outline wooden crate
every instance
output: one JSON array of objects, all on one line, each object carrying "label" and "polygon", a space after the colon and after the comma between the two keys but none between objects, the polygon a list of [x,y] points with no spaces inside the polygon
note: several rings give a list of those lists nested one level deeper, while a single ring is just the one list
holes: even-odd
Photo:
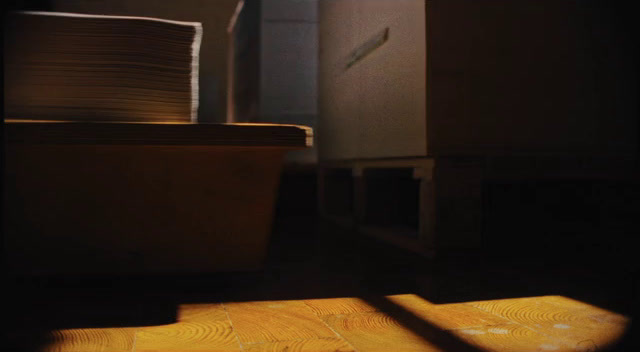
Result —
[{"label": "wooden crate", "polygon": [[[586,155],[607,155],[613,157],[637,153],[638,133],[635,77],[624,72],[635,72],[635,51],[619,24],[605,19],[598,6],[589,6],[573,1],[531,0],[506,1],[344,0],[319,1],[318,16],[319,50],[318,87],[318,144],[320,160],[467,156]],[[365,50],[379,38],[380,33],[386,33],[383,43],[370,52]]]},{"label": "wooden crate", "polygon": [[9,273],[19,275],[169,274],[256,270],[261,268],[270,236],[274,204],[284,152],[308,146],[311,129],[294,126],[266,125],[131,124],[78,123],[7,123],[6,127],[8,140],[5,159],[4,230],[6,261]]}]

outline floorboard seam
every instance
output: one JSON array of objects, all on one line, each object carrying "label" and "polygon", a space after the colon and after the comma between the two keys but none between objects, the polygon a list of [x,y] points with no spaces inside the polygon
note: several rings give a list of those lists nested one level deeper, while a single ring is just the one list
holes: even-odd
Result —
[{"label": "floorboard seam", "polygon": [[312,307],[307,304],[307,302],[303,301],[304,304],[306,308],[312,312],[323,324],[337,336],[342,340],[344,341],[352,348],[354,352],[358,352],[358,348],[357,350],[354,345],[346,338],[341,335],[322,319],[322,317],[316,314]]},{"label": "floorboard seam", "polygon": [[240,340],[238,335],[236,331],[235,330],[232,319],[231,318],[226,306],[224,303],[220,303],[224,310],[228,320],[230,324],[231,330],[232,331],[241,350],[244,351],[245,349],[241,341]]},{"label": "floorboard seam", "polygon": [[134,331],[133,336],[132,347],[131,352],[135,352],[136,350],[137,336],[140,329],[138,328],[137,327]]}]

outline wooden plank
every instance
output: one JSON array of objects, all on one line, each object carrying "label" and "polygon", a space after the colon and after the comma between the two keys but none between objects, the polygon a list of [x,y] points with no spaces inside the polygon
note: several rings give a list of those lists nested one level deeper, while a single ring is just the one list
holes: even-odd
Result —
[{"label": "wooden plank", "polygon": [[508,322],[507,320],[484,312],[464,304],[447,304],[443,305],[437,305],[431,310],[424,313],[425,319],[435,324],[444,329],[454,329],[468,327],[494,325]]},{"label": "wooden plank", "polygon": [[415,294],[406,294],[404,295],[395,295],[386,297],[391,301],[419,317],[433,324],[442,329],[453,329],[468,328],[478,326],[483,326],[503,324],[510,322],[506,319],[462,303],[450,304],[442,304],[436,305]]},{"label": "wooden plank", "polygon": [[536,326],[536,324],[551,322],[564,323],[571,322],[580,318],[574,314],[574,310],[563,306],[547,303],[543,299],[536,297],[526,297],[524,298],[518,298],[497,300],[485,301],[471,302],[467,304],[493,314],[500,316],[517,323],[529,326]]},{"label": "wooden plank", "polygon": [[583,302],[568,297],[555,295],[553,296],[545,296],[539,297],[540,300],[545,302],[545,303],[558,305],[566,308],[572,310],[575,314],[579,314],[582,312],[588,312],[591,316],[592,314],[603,315],[609,315],[611,319],[625,324],[629,322],[628,318],[620,314]]},{"label": "wooden plank", "polygon": [[267,124],[206,124],[184,123],[127,123],[51,121],[5,120],[6,139],[9,143],[52,144],[110,144],[181,145],[261,146],[267,146],[297,148],[311,147],[313,137],[311,128],[303,126]]},{"label": "wooden plank", "polygon": [[311,339],[287,341],[269,342],[257,344],[249,344],[243,346],[243,351],[252,352],[280,352],[284,351],[289,352],[356,352],[345,340],[336,338],[325,338],[323,339]]},{"label": "wooden plank", "polygon": [[388,315],[380,312],[361,312],[363,313],[342,314],[322,316],[322,319],[335,331],[344,338],[359,351],[444,351],[434,345],[405,327]]},{"label": "wooden plank", "polygon": [[260,301],[258,302],[224,303],[241,344],[272,342],[307,339],[330,338],[339,337],[325,325],[303,301]]},{"label": "wooden plank", "polygon": [[[385,297],[392,305],[375,305],[379,300],[368,302],[356,297],[260,302],[182,304],[178,306],[177,323],[146,327],[55,330],[48,334],[46,341],[38,350],[44,352],[87,352],[216,351],[463,351],[595,351],[615,343],[629,326],[630,321],[627,317],[562,296],[548,296],[449,304],[434,304],[413,293]],[[14,339],[18,334],[23,339],[38,337],[38,332],[11,334]],[[518,313],[522,308],[533,313]],[[394,304],[402,309],[389,309]]]},{"label": "wooden plank", "polygon": [[539,323],[531,327],[545,334],[555,337],[572,346],[581,346],[585,347],[592,346],[596,349],[604,347],[614,343],[621,338],[629,326],[631,320],[625,316],[582,302],[563,296],[545,296],[539,298],[539,301],[548,306],[556,305],[560,309],[565,309],[571,313],[572,319],[564,321],[551,321]]},{"label": "wooden plank", "polygon": [[42,347],[40,351],[45,352],[129,352],[133,349],[135,337],[135,328],[96,328],[94,329],[71,329],[55,330],[50,333],[50,341],[48,345]]},{"label": "wooden plank", "polygon": [[586,348],[592,345],[598,348],[614,343],[621,337],[629,326],[630,320],[624,316],[596,307],[561,296],[545,296],[476,302],[471,302],[467,304],[506,318],[521,325],[562,342],[567,345],[579,347],[586,344]]},{"label": "wooden plank", "polygon": [[627,328],[627,324],[622,324],[615,322],[608,321],[606,317],[594,315],[593,317],[587,317],[565,322],[544,322],[535,324],[532,328],[541,333],[557,339],[570,346],[582,346],[586,347],[591,346],[593,351],[601,349],[617,342],[624,334]]},{"label": "wooden plank", "polygon": [[180,322],[187,322],[210,321],[224,320],[228,319],[226,311],[221,303],[202,303],[200,304],[182,304],[178,306],[177,319]]},{"label": "wooden plank", "polygon": [[171,351],[242,351],[236,335],[224,309],[221,304],[190,304],[179,306],[178,323],[167,325],[141,328],[136,334],[136,352]]},{"label": "wooden plank", "polygon": [[344,314],[360,312],[367,312],[374,311],[377,309],[360,298],[347,297],[345,298],[312,299],[304,300],[304,303],[311,308],[314,313],[319,316],[335,314]]},{"label": "wooden plank", "polygon": [[575,351],[572,347],[567,345],[556,339],[537,332],[527,327],[517,324],[507,323],[509,324],[489,326],[452,330],[450,331],[464,341],[477,347],[484,351],[520,351],[525,352],[529,351],[533,352],[548,351]]}]

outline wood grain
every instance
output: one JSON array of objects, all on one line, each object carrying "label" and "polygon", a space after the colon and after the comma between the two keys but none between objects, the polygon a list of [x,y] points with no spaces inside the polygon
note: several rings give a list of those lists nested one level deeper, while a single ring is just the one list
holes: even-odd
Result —
[{"label": "wood grain", "polygon": [[302,339],[337,338],[338,336],[325,325],[313,312],[310,308],[301,301],[264,301],[260,302],[226,303],[224,305],[233,323],[234,328],[242,344],[284,341]]},{"label": "wood grain", "polygon": [[563,296],[542,296],[536,298],[541,301],[550,304],[556,305],[571,310],[575,314],[582,316],[580,313],[585,312],[591,315],[595,314],[602,315],[607,315],[611,319],[623,324],[629,323],[629,319],[623,315],[583,302]]},{"label": "wood grain", "polygon": [[561,296],[546,296],[539,297],[539,301],[545,304],[554,305],[568,310],[574,318],[565,322],[552,321],[535,324],[533,328],[550,336],[557,338],[579,350],[581,349],[586,350],[590,348],[601,348],[615,343],[625,332],[632,320],[622,315],[582,302]]},{"label": "wood grain", "polygon": [[[536,351],[597,351],[616,342],[629,326],[630,319],[619,314],[562,296],[544,296],[450,304],[434,304],[417,295],[405,294],[386,296],[387,300],[402,309],[385,311],[374,310],[390,308],[384,305],[375,305],[356,297],[279,301],[180,304],[177,308],[177,323],[167,325],[121,328],[52,330],[46,338],[47,345],[37,350],[43,352],[129,352],[294,351],[360,351]],[[15,335],[25,339],[38,334],[24,333]]]},{"label": "wood grain", "polygon": [[131,328],[109,328],[99,329],[73,329],[55,330],[50,333],[51,342],[47,345],[42,347],[41,352],[128,352],[133,349],[135,336],[135,329]]},{"label": "wood grain", "polygon": [[522,325],[509,323],[509,324],[454,330],[452,332],[465,341],[486,351],[517,351],[521,352],[532,351],[538,352],[543,351],[573,351],[573,349],[559,340],[545,335]]},{"label": "wood grain", "polygon": [[627,317],[581,302],[560,296],[536,297],[474,302],[467,304],[500,316],[545,335],[552,337],[566,345],[574,347],[579,350],[583,349],[600,348],[616,342],[625,332],[630,322]]},{"label": "wood grain", "polygon": [[241,351],[240,346],[223,306],[219,304],[192,304],[180,306],[178,312],[178,323],[162,326],[141,328],[136,334],[136,352],[164,351]]},{"label": "wood grain", "polygon": [[409,329],[404,327],[390,316],[380,312],[364,312],[360,313],[329,315],[322,317],[325,322],[335,331],[359,351],[443,351],[434,345],[417,335]]},{"label": "wood grain", "polygon": [[570,322],[578,318],[572,314],[571,310],[564,307],[548,303],[536,297],[530,298],[521,298],[498,300],[475,302],[467,303],[470,305],[485,311],[505,318],[511,321],[526,325],[532,325],[547,322]]},{"label": "wood grain", "polygon": [[183,322],[212,321],[210,320],[224,320],[228,319],[224,306],[220,303],[202,303],[198,304],[182,304],[178,306],[177,317],[178,321]]},{"label": "wood grain", "polygon": [[359,298],[346,297],[346,298],[313,299],[305,300],[304,303],[311,308],[314,313],[319,316],[334,314],[345,314],[359,312],[367,312],[374,311],[377,309],[370,305],[363,300]]},{"label": "wood grain", "polygon": [[576,314],[576,310],[566,306],[547,302],[544,298],[534,297],[526,297],[524,298],[519,298],[474,302],[467,303],[479,309],[505,318],[514,322],[530,326],[541,323],[551,322],[562,323],[571,322],[580,319],[580,316]]},{"label": "wood grain", "polygon": [[456,329],[468,327],[494,325],[507,323],[510,322],[506,319],[462,303],[456,304],[445,304],[437,305],[430,302],[419,296],[412,294],[396,295],[387,298],[410,312],[442,329]]},{"label": "wood grain", "polygon": [[278,352],[282,351],[291,352],[353,352],[355,351],[345,340],[336,338],[326,338],[322,339],[312,339],[288,341],[270,342],[255,344],[251,344],[243,346],[243,350],[249,352]]},{"label": "wood grain", "polygon": [[532,328],[544,334],[554,338],[570,346],[578,347],[587,343],[600,349],[616,342],[624,333],[626,329],[625,325],[614,324],[605,321],[599,322],[595,320],[585,319],[581,319],[566,323],[546,322],[537,324]]}]

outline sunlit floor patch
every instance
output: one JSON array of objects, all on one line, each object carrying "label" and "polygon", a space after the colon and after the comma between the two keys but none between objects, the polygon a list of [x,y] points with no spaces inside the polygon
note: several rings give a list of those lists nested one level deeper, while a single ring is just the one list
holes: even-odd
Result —
[{"label": "sunlit floor patch", "polygon": [[530,297],[448,304],[434,304],[417,295],[405,294],[368,299],[353,297],[299,300],[179,304],[175,323],[157,326],[55,330],[51,332],[51,343],[40,351],[104,351],[108,352],[125,351],[141,352],[196,351],[364,351],[597,351],[618,342],[630,323],[629,318],[613,312],[562,296]]}]

